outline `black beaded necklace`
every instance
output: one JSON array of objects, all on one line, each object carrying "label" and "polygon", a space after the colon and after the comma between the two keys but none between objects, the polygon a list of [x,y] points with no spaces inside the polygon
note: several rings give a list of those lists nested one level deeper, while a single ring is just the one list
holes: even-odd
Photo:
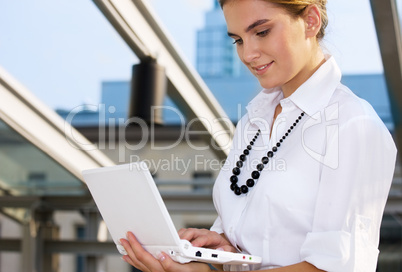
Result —
[{"label": "black beaded necklace", "polygon": [[239,195],[248,193],[249,189],[255,185],[255,181],[259,179],[261,171],[264,169],[265,165],[269,163],[269,158],[272,158],[285,139],[288,137],[291,132],[296,126],[305,114],[303,111],[300,115],[290,127],[281,139],[277,142],[275,146],[273,146],[271,150],[267,152],[266,156],[261,159],[261,163],[256,166],[256,170],[251,173],[251,178],[246,181],[246,185],[242,185],[240,188],[237,184],[238,182],[238,176],[240,175],[243,164],[252,149],[252,147],[260,134],[261,130],[259,128],[254,138],[250,142],[250,143],[240,156],[238,162],[237,160],[236,166],[232,171],[233,175],[229,178],[231,183],[230,188],[235,194],[235,195]]}]

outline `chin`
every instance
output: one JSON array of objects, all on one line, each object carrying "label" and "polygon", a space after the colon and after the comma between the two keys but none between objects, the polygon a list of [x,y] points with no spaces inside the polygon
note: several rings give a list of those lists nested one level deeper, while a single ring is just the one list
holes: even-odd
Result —
[{"label": "chin", "polygon": [[276,84],[272,82],[268,82],[265,80],[259,80],[259,82],[262,88],[267,89],[271,89],[277,87],[278,87],[279,84]]}]

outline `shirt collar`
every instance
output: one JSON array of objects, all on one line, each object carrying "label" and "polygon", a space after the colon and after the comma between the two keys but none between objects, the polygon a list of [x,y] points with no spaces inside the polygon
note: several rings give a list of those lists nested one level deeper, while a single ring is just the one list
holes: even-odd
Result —
[{"label": "shirt collar", "polygon": [[283,93],[281,88],[264,89],[248,104],[247,109],[250,121],[253,123],[260,118],[271,120],[273,117],[274,111],[271,109],[276,106],[279,102],[283,105],[290,101],[300,109],[310,116],[312,116],[319,110],[328,105],[330,99],[337,86],[339,85],[341,78],[341,72],[334,58],[330,55],[326,55],[326,62],[320,66],[318,70],[305,82],[290,96],[287,98],[283,99]]},{"label": "shirt collar", "polygon": [[263,120],[267,120],[268,121],[272,120],[274,113],[271,109],[276,107],[283,98],[283,93],[280,87],[276,88],[268,89],[263,89],[255,98],[250,101],[246,108],[248,112],[250,122],[253,123]]},{"label": "shirt collar", "polygon": [[333,56],[326,55],[326,62],[305,82],[290,96],[287,98],[290,100],[299,108],[303,111],[310,116],[314,115],[318,111],[324,107],[327,106],[336,88],[339,84],[341,80],[341,72]]}]

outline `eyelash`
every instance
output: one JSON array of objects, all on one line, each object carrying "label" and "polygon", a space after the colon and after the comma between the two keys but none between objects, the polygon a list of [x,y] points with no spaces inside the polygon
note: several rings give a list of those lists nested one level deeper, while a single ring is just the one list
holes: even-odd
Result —
[{"label": "eyelash", "polygon": [[269,35],[270,29],[267,29],[263,31],[257,33],[257,36],[261,37],[265,37],[268,33]]},{"label": "eyelash", "polygon": [[233,41],[233,44],[237,44],[238,45],[242,43],[242,40],[241,39],[237,39]]},{"label": "eyelash", "polygon": [[[270,31],[270,29],[266,29],[266,30],[256,33],[256,35],[260,37],[264,37],[268,35]],[[237,44],[238,45],[242,44],[242,39],[237,39],[235,40],[234,40],[233,44]]]}]

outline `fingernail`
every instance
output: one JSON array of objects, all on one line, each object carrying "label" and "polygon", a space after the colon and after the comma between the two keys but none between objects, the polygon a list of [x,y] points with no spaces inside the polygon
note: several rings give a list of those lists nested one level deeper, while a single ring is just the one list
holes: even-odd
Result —
[{"label": "fingernail", "polygon": [[166,258],[163,254],[159,254],[158,258],[162,263]]},{"label": "fingernail", "polygon": [[215,249],[219,251],[224,251],[224,249],[220,247],[220,248]]}]

